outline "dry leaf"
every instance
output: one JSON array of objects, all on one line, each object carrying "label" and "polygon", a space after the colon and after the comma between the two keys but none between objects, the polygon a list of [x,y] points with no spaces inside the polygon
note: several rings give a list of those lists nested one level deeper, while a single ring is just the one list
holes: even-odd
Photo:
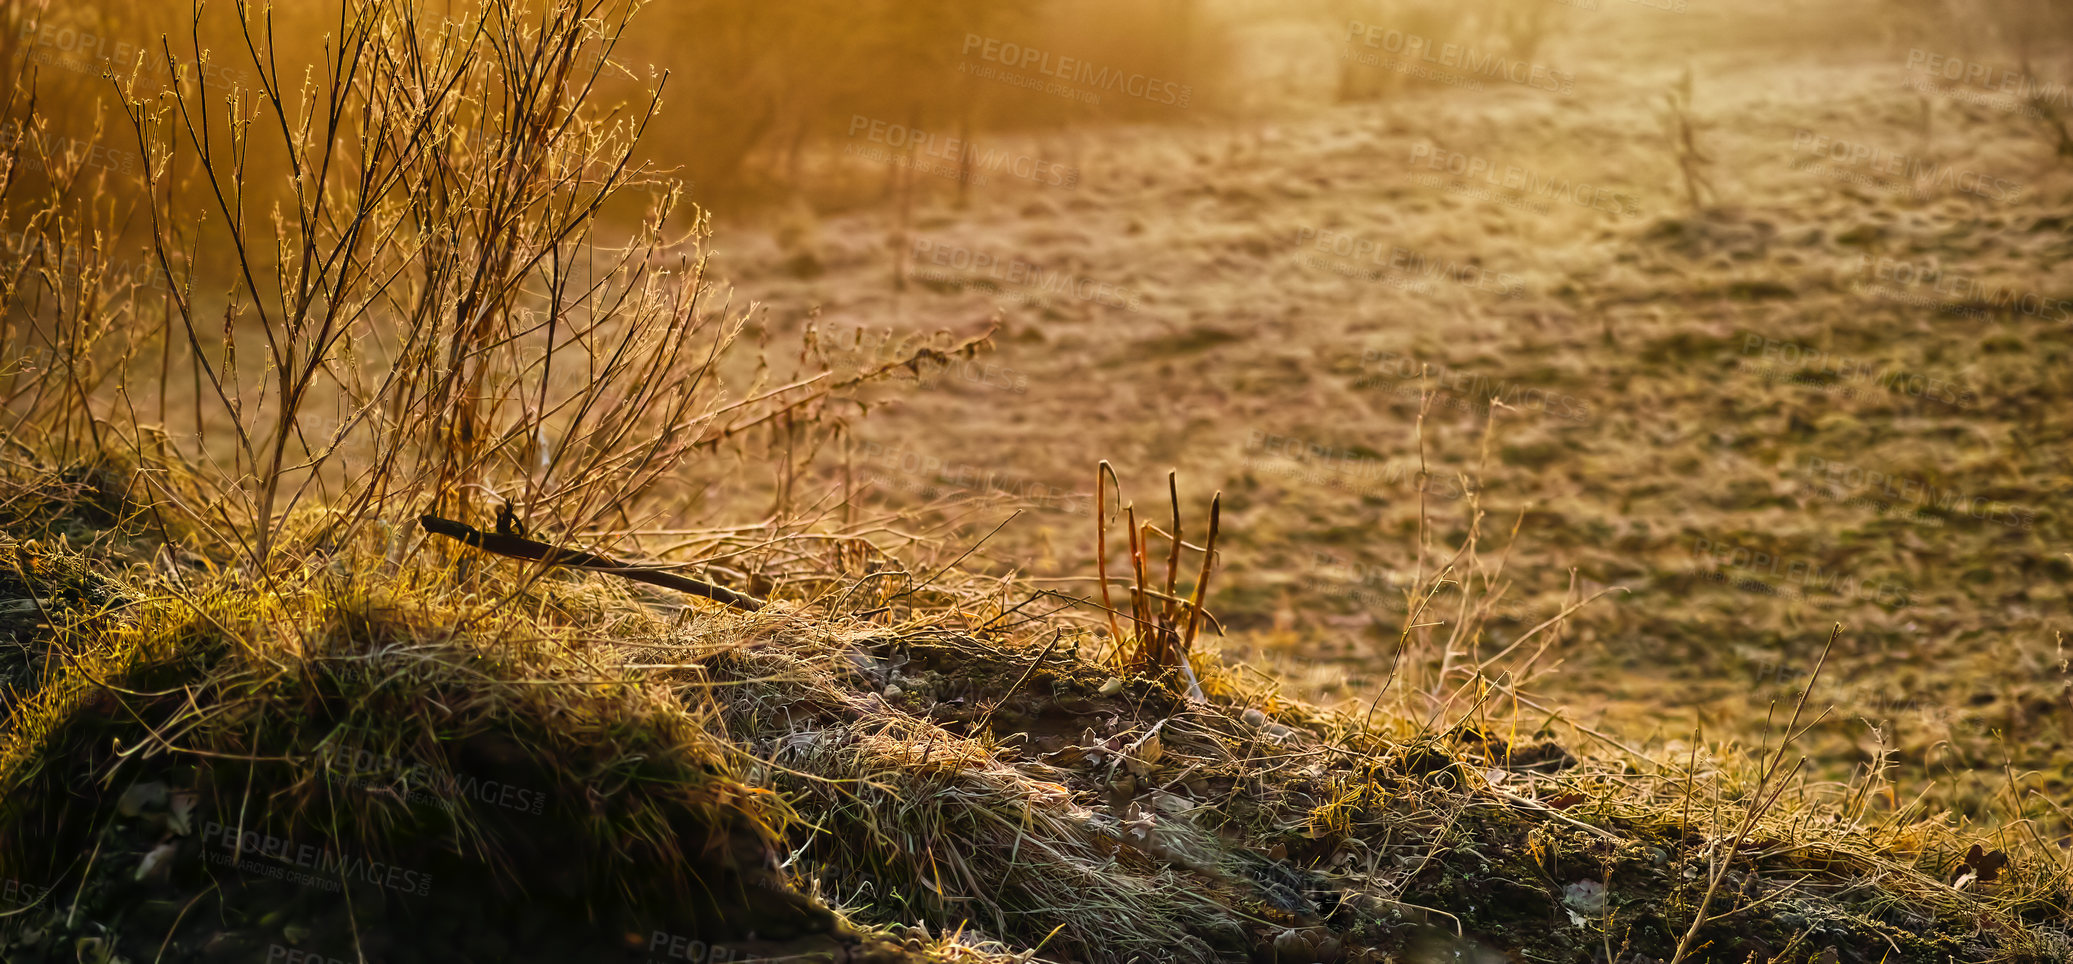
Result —
[{"label": "dry leaf", "polygon": [[137,817],[147,809],[156,809],[164,806],[168,798],[168,787],[162,782],[134,783],[126,789],[118,800],[117,809],[118,814],[125,817]]},{"label": "dry leaf", "polygon": [[187,835],[192,833],[191,817],[199,802],[198,795],[189,791],[171,795],[171,813],[168,823],[174,834]]},{"label": "dry leaf", "polygon": [[1125,762],[1133,774],[1144,776],[1152,772],[1163,755],[1163,745],[1159,735],[1164,721],[1156,725],[1142,738],[1124,751]]},{"label": "dry leaf", "polygon": [[140,882],[155,876],[161,876],[170,866],[177,852],[177,848],[171,841],[159,845],[145,855],[134,874],[134,880]]},{"label": "dry leaf", "polygon": [[1963,860],[1962,866],[1968,869],[1968,875],[1982,882],[1992,882],[1998,879],[1999,871],[2009,863],[2009,857],[2000,850],[1984,851],[1980,845],[1974,844],[1970,848]]}]

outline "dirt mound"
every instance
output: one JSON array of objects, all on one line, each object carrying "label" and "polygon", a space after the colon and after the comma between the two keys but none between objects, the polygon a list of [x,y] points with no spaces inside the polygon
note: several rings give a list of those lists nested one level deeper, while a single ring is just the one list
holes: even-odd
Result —
[{"label": "dirt mound", "polygon": [[[779,828],[791,819],[782,802],[733,775],[728,753],[673,702],[586,672],[562,650],[512,635],[512,624],[464,629],[445,611],[342,591],[330,580],[269,591],[189,570],[193,594],[159,592],[116,617],[29,627],[53,655],[49,678],[0,734],[0,867],[7,884],[0,943],[7,961],[420,961],[717,960],[777,957],[898,961],[909,951],[859,934],[780,872]],[[103,585],[74,554],[33,556],[25,571],[75,573],[77,585]]]},{"label": "dirt mound", "polygon": [[[772,781],[820,832],[804,841],[800,864],[828,892],[871,892],[863,917],[981,928],[1014,948],[1039,944],[1062,960],[1127,960],[1164,941],[1178,959],[1304,962],[1467,959],[1522,951],[1539,960],[1667,960],[1685,931],[1720,832],[1621,786],[1655,782],[1548,742],[1467,729],[1399,743],[1293,706],[1263,713],[1220,677],[1210,704],[1187,702],[1177,678],[1120,678],[1098,664],[1033,640],[1018,649],[955,632],[831,641],[825,634],[680,653],[726,699],[728,732],[771,763]],[[1721,886],[1733,894],[1699,931],[1694,960],[1810,960],[1832,947],[1848,961],[2055,960],[2070,947],[2055,929],[1976,932],[1971,916],[2007,897],[1977,901],[1851,838],[1792,836],[1768,828],[1738,848]],[[2019,914],[2040,916],[2063,892]]]}]

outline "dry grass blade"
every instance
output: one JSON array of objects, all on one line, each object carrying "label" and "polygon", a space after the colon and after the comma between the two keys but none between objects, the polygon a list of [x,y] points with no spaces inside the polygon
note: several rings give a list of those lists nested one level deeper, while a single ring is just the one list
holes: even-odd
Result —
[{"label": "dry grass blade", "polygon": [[1779,747],[1763,764],[1752,797],[1752,801],[1724,850],[1716,847],[1710,851],[1710,865],[1707,886],[1693,914],[1692,923],[1680,940],[1670,960],[1670,964],[1682,964],[1699,932],[1709,919],[1707,912],[1736,853],[1783,791],[1783,780],[1774,789],[1773,781],[1788,749],[1804,732],[1798,726],[1808,699],[1843,628],[1839,623],[1833,629],[1805,688],[1801,691]]},{"label": "dry grass blade", "polygon": [[1096,558],[1097,576],[1103,609],[1108,622],[1112,644],[1120,648],[1124,643],[1115,614],[1107,571],[1107,493],[1111,489],[1103,484],[1104,475],[1114,488],[1120,500],[1120,484],[1109,461],[1103,460],[1098,465],[1096,475],[1096,525],[1097,529]]},{"label": "dry grass blade", "polygon": [[1161,610],[1160,627],[1162,637],[1179,634],[1174,602],[1183,541],[1183,532],[1180,502],[1177,491],[1177,470],[1168,470],[1169,495],[1172,511],[1172,529],[1169,535],[1171,546],[1167,561],[1164,589],[1165,597]]},{"label": "dry grass blade", "polygon": [[1135,650],[1131,658],[1139,663],[1156,664],[1159,657],[1156,642],[1152,637],[1149,600],[1146,594],[1145,541],[1147,535],[1141,528],[1134,513],[1134,504],[1125,504],[1125,516],[1130,536],[1129,550],[1132,569],[1131,609],[1135,630]]},{"label": "dry grass blade", "polygon": [[1181,657],[1184,661],[1192,650],[1200,627],[1200,619],[1206,599],[1211,574],[1216,556],[1216,546],[1220,527],[1221,491],[1212,496],[1209,512],[1208,534],[1205,541],[1203,562],[1187,608],[1189,612],[1187,628],[1181,647]]}]

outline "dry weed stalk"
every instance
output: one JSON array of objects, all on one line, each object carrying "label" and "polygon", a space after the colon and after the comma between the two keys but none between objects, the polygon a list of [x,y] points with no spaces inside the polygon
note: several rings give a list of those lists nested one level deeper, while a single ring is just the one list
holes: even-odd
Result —
[{"label": "dry weed stalk", "polygon": [[[88,401],[118,382],[139,347],[119,314],[125,298],[137,285],[136,279],[113,263],[109,228],[129,216],[108,166],[89,165],[88,141],[58,137],[40,111],[30,59],[19,52],[12,62],[11,88],[0,117],[0,223],[6,226],[0,257],[0,410],[10,415],[0,426],[0,435],[64,459],[82,459],[103,449],[102,426],[93,419]],[[101,118],[96,113],[93,139],[101,134]]]},{"label": "dry weed stalk", "polygon": [[1681,177],[1688,205],[1693,215],[1701,214],[1707,201],[1717,201],[1718,196],[1707,172],[1714,160],[1697,145],[1696,133],[1705,126],[1693,120],[1691,113],[1693,97],[1693,73],[1688,66],[1677,82],[1669,86],[1664,95],[1664,107],[1661,114],[1670,142],[1675,162]]},{"label": "dry weed stalk", "polygon": [[[1129,670],[1159,672],[1177,668],[1185,678],[1191,698],[1199,701],[1205,698],[1189,657],[1202,623],[1220,524],[1221,491],[1210,500],[1207,540],[1200,547],[1189,544],[1183,539],[1176,473],[1169,471],[1172,532],[1164,532],[1151,522],[1138,523],[1133,503],[1124,505],[1131,570],[1129,582],[1131,633],[1123,634],[1110,592],[1107,568],[1108,489],[1112,486],[1121,502],[1120,484],[1110,463],[1104,459],[1096,470],[1096,565],[1102,603],[1121,665]],[[1183,547],[1202,552],[1202,563],[1189,597],[1182,600],[1176,589]],[[1146,565],[1154,533],[1169,541],[1164,581],[1156,585],[1149,579]]]},{"label": "dry weed stalk", "polygon": [[[1575,614],[1600,598],[1625,589],[1610,586],[1587,595],[1578,591],[1572,571],[1570,590],[1554,613],[1533,623],[1494,654],[1482,655],[1489,627],[1513,587],[1505,572],[1530,506],[1521,506],[1495,564],[1485,562],[1483,524],[1487,515],[1482,494],[1499,415],[1510,408],[1494,398],[1480,440],[1477,466],[1462,477],[1464,536],[1445,558],[1429,558],[1434,521],[1427,496],[1432,470],[1426,459],[1425,421],[1437,394],[1428,384],[1413,428],[1418,456],[1418,499],[1414,578],[1404,588],[1404,614],[1384,681],[1360,718],[1360,728],[1372,727],[1385,698],[1396,693],[1394,707],[1384,718],[1415,723],[1406,735],[1416,741],[1436,732],[1452,732],[1479,719],[1487,732],[1492,707],[1508,704],[1513,714],[1530,709],[1553,721],[1563,714],[1525,691],[1526,685],[1553,668],[1540,665],[1560,641],[1561,632]],[[1592,739],[1627,753],[1634,750],[1611,735],[1572,721],[1566,725]],[[1458,600],[1442,601],[1447,593],[1458,593]],[[1451,613],[1434,609],[1436,603],[1451,607]]]},{"label": "dry weed stalk", "polygon": [[1798,726],[1807,701],[1843,628],[1838,623],[1833,629],[1809,680],[1800,694],[1779,746],[1762,765],[1748,805],[1725,847],[1709,847],[1707,853],[1709,864],[1707,886],[1693,914],[1693,921],[1678,944],[1669,964],[1680,964],[1691,950],[1691,946],[1701,928],[1710,921],[1707,912],[1736,853],[1762,820],[1778,802],[1792,776],[1798,773],[1805,762],[1803,758],[1780,778],[1779,769],[1788,750],[1814,724],[1810,723],[1804,728]]}]

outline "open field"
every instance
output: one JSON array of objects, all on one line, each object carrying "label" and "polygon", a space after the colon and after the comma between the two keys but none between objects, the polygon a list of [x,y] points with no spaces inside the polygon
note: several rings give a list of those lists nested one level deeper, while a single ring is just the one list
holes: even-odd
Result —
[{"label": "open field", "polygon": [[[1125,130],[1085,152],[1075,189],[1015,182],[956,210],[945,197],[917,207],[902,250],[896,213],[865,210],[820,222],[814,278],[782,279],[790,252],[775,242],[723,254],[776,328],[866,332],[970,331],[1000,308],[999,352],[944,372],[858,425],[859,459],[888,505],[952,498],[967,536],[983,535],[1015,504],[1030,509],[978,553],[1004,570],[1083,576],[1094,462],[1179,471],[1196,506],[1223,489],[1231,549],[1218,614],[1233,631],[1226,648],[1262,664],[1304,698],[1367,701],[1387,674],[1404,612],[1482,512],[1483,573],[1510,584],[1480,652],[1486,657],[1572,600],[1618,588],[1579,613],[1533,666],[1529,688],[1565,716],[1663,747],[1706,734],[1756,740],[1772,702],[1791,700],[1833,622],[1844,623],[1829,719],[1812,733],[1833,777],[1891,756],[1897,790],[1993,823],[2012,816],[2004,763],[2049,799],[2064,799],[2073,708],[2061,645],[2068,578],[2065,452],[2071,179],[2029,119],[1920,94],[1906,52],[1860,30],[1818,48],[1720,13],[1634,23],[1648,11],[1607,11],[1620,33],[1589,33],[1545,55],[1590,66],[1612,49],[1658,48],[1740,28],[1749,45],[1695,57],[1695,104],[1720,201],[1689,211],[1656,110],[1681,67],[1580,69],[1575,92],[1430,90],[1221,130]],[[2005,201],[1830,158],[1828,143],[1871,146],[2008,182]],[[1504,187],[1511,170],[1574,185],[1566,198]],[[1443,653],[1429,646],[1413,680],[1432,692]],[[1085,294],[1014,273],[1092,281]],[[904,291],[889,283],[897,251],[906,256]]]}]

